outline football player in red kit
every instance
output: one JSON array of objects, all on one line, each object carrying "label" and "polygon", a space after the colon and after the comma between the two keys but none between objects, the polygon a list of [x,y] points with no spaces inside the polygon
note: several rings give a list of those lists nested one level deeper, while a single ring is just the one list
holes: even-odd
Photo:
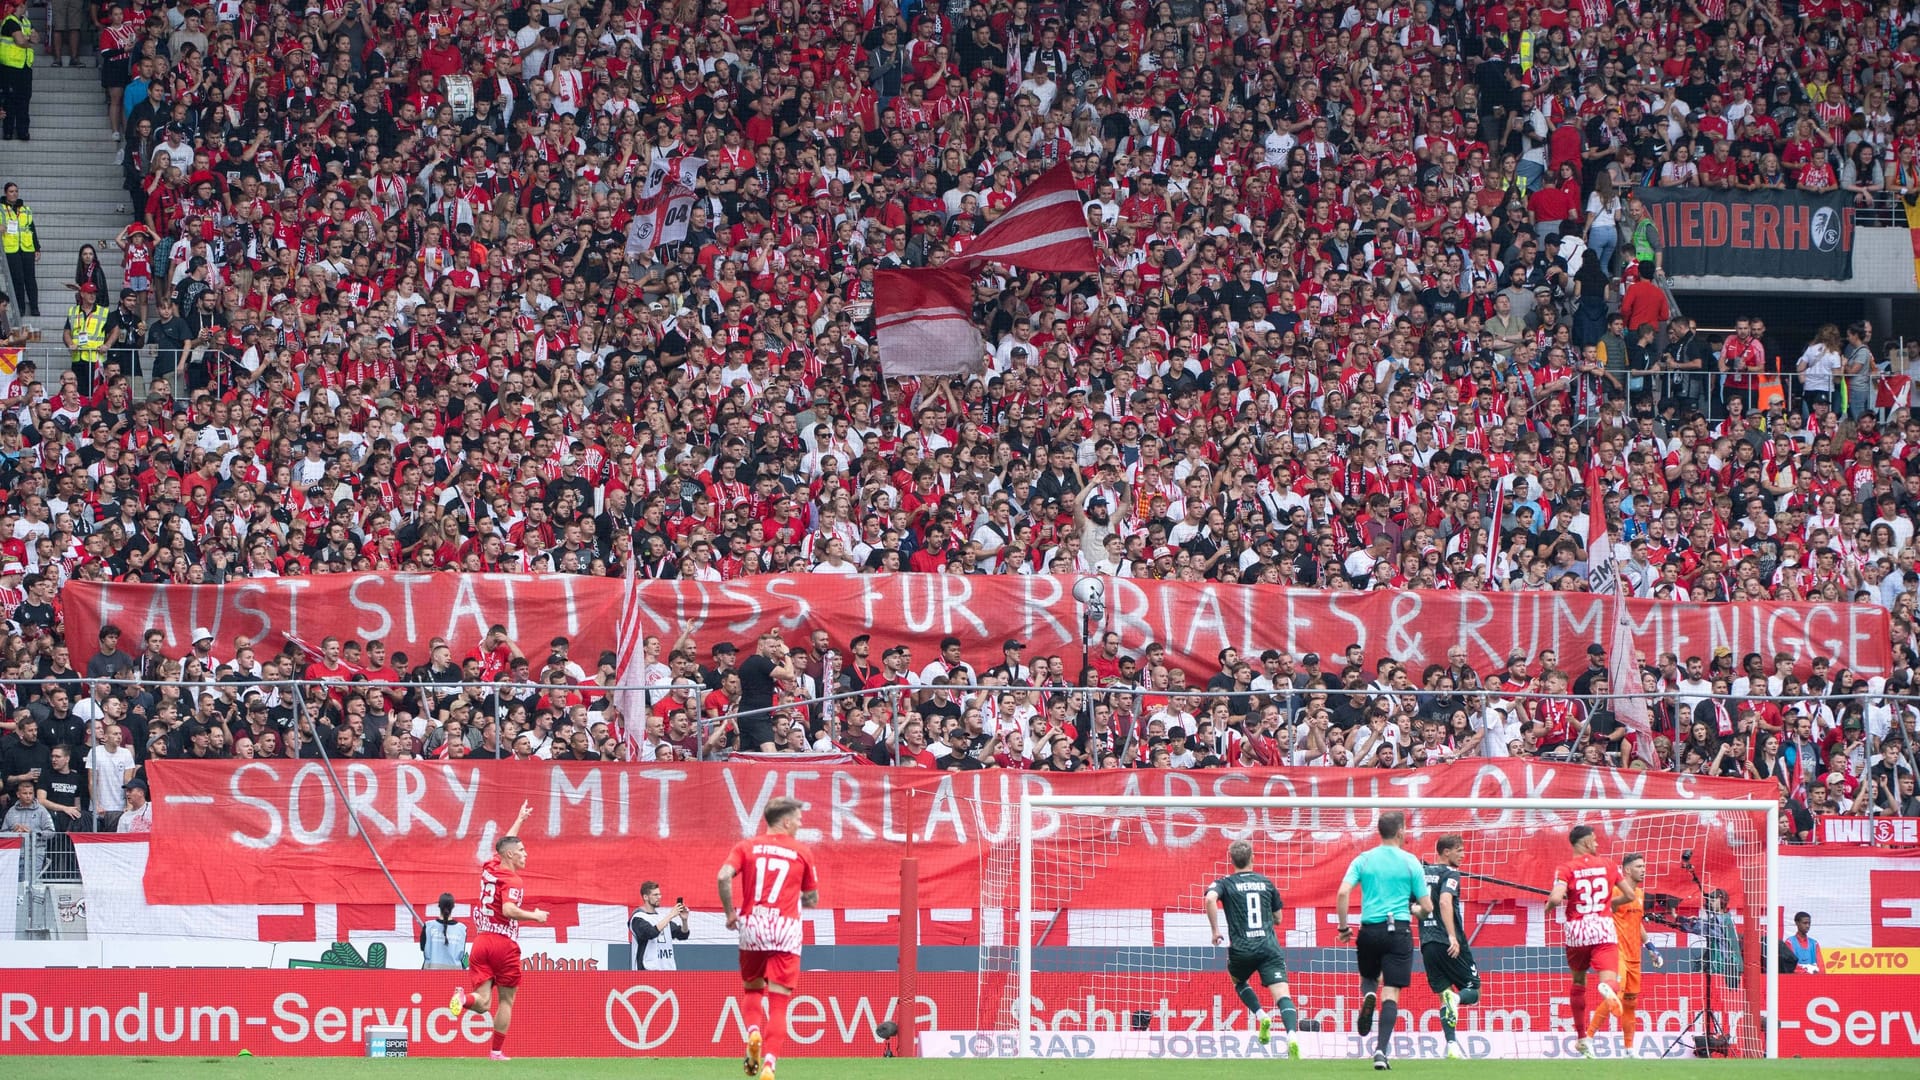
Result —
[{"label": "football player in red kit", "polygon": [[[1620,963],[1612,901],[1621,878],[1619,869],[1611,860],[1600,855],[1597,835],[1591,826],[1578,825],[1568,834],[1574,856],[1556,869],[1546,907],[1549,914],[1564,904],[1565,953],[1572,980],[1570,1004],[1577,1035],[1576,1048],[1583,1057],[1594,1057],[1588,1037],[1610,1016],[1619,1016],[1620,1000],[1616,986]],[[1601,1002],[1589,1017],[1586,1008],[1586,987],[1588,971],[1598,973]]]},{"label": "football player in red kit", "polygon": [[547,922],[548,912],[522,908],[525,892],[519,873],[527,864],[526,848],[517,835],[531,811],[530,804],[523,804],[508,833],[495,842],[495,857],[483,866],[479,898],[472,915],[476,933],[468,964],[475,982],[473,991],[456,990],[448,1009],[456,1019],[468,1008],[483,1013],[491,1011],[494,1029],[489,1057],[494,1060],[508,1060],[504,1048],[516,994],[521,980],[520,951],[517,940],[518,922]]},{"label": "football player in red kit", "polygon": [[[811,853],[794,838],[801,825],[801,803],[789,798],[771,798],[764,811],[765,833],[736,844],[718,874],[718,889],[728,928],[738,930],[740,967],[743,980],[743,1014],[749,1026],[744,1064],[747,1075],[758,1080],[774,1080],[779,1043],[786,1036],[788,1003],[798,981],[803,931],[801,908],[818,906],[818,883]],[[736,912],[734,884],[738,882],[741,903]]]}]

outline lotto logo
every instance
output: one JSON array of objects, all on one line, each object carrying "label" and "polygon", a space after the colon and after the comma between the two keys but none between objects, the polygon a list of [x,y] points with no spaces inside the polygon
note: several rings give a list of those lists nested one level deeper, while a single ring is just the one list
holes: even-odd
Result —
[{"label": "lotto logo", "polygon": [[1870,888],[1872,928],[1872,944],[1876,947],[1920,947],[1920,871],[1898,870],[1871,870],[1870,875]]}]

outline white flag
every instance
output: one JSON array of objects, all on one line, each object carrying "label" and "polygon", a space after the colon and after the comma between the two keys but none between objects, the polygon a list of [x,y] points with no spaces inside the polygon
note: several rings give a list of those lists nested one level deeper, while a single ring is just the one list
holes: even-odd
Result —
[{"label": "white flag", "polygon": [[677,243],[686,240],[691,210],[697,196],[690,188],[675,188],[671,192],[644,199],[628,230],[625,247],[626,257],[632,258],[665,244]]},{"label": "white flag", "polygon": [[691,190],[705,162],[703,158],[684,156],[670,159],[664,150],[655,147],[650,157],[648,174],[641,193],[643,199],[651,198],[668,189],[682,187]]}]

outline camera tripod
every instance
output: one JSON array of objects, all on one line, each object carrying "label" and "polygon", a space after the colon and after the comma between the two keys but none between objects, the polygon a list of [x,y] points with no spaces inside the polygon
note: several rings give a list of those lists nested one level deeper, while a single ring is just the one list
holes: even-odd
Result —
[{"label": "camera tripod", "polygon": [[[1702,1003],[1688,1019],[1682,1029],[1659,1055],[1665,1060],[1691,1039],[1694,1056],[1710,1059],[1717,1052],[1724,1054],[1732,1048],[1732,1035],[1724,1027],[1713,1008],[1713,988],[1716,953],[1715,938],[1717,932],[1713,914],[1708,907],[1708,889],[1692,859],[1692,849],[1682,851],[1682,864],[1695,886],[1699,912],[1697,925],[1704,942],[1700,965],[1701,973]],[[1660,921],[1676,929],[1685,929],[1684,920]]]}]

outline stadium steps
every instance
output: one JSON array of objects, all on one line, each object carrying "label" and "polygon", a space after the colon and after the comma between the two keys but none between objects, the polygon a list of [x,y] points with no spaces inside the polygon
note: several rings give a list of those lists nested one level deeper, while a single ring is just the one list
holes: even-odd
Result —
[{"label": "stadium steps", "polygon": [[81,245],[91,243],[97,248],[109,288],[103,304],[115,303],[122,280],[122,259],[111,241],[130,219],[121,168],[116,158],[117,147],[106,118],[105,96],[94,67],[54,68],[44,57],[35,69],[31,141],[0,144],[0,180],[19,183],[23,199],[33,208],[44,255],[38,264],[42,318],[23,320],[56,343],[73,295],[60,284],[71,276]]}]

